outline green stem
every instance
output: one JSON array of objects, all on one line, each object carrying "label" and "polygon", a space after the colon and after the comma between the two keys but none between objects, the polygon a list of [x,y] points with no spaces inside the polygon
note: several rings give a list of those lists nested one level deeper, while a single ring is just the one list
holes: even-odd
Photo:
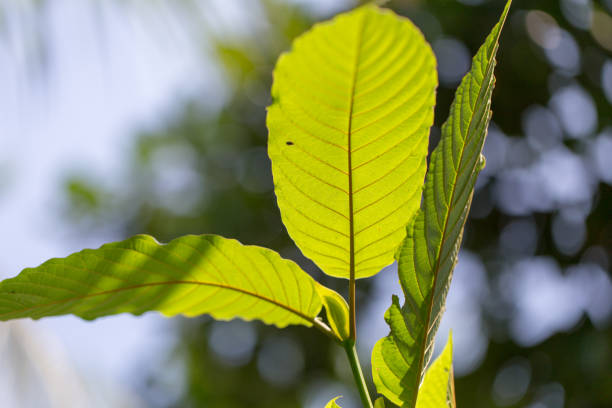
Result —
[{"label": "green stem", "polygon": [[356,350],[355,346],[355,342],[349,339],[344,342],[343,346],[346,352],[349,361],[356,385],[358,389],[362,403],[365,408],[373,408],[373,406],[365,380],[363,374]]},{"label": "green stem", "polygon": [[351,275],[349,281],[349,339],[354,343],[356,340],[356,283],[354,277],[354,269],[355,268],[351,267]]}]

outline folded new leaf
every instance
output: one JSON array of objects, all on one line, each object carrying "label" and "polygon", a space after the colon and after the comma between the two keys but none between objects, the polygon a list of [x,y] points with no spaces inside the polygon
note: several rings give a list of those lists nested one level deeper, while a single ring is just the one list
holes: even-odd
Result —
[{"label": "folded new leaf", "polygon": [[[342,408],[335,402],[342,397],[337,397],[333,399],[327,404],[326,404],[325,408]],[[374,404],[374,408],[385,408],[384,402],[384,398],[380,398],[376,400]]]},{"label": "folded new leaf", "polygon": [[183,236],[163,245],[158,243],[150,236],[138,235],[124,241],[106,244],[98,249],[86,249],[62,259],[52,259],[35,268],[24,269],[17,277],[0,282],[0,320],[28,317],[36,319],[47,316],[70,314],[89,319],[120,313],[141,314],[148,311],[158,311],[167,316],[182,314],[189,317],[207,314],[222,320],[237,318],[248,320],[256,319],[281,328],[292,324],[325,326],[316,318],[323,305],[323,298],[334,296],[333,313],[328,312],[328,317],[346,321],[347,305],[340,296],[319,284],[293,262],[282,258],[275,251],[255,246],[245,246],[237,241],[213,235]]},{"label": "folded new leaf", "polygon": [[342,408],[335,402],[342,397],[337,397],[333,399],[326,404],[325,408]]},{"label": "folded new leaf", "polygon": [[328,22],[318,24],[294,41],[291,51],[281,56],[275,68],[272,91],[273,103],[268,109],[269,151],[278,203],[284,224],[297,246],[327,274],[343,278],[372,276],[392,262],[395,250],[405,235],[404,225],[418,209],[425,172],[429,130],[432,124],[437,80],[435,56],[420,31],[408,20],[371,4],[340,15]]},{"label": "folded new leaf", "polygon": [[426,178],[424,196],[420,210],[407,227],[407,235],[398,251],[398,272],[405,299],[404,305],[400,306],[398,298],[394,296],[391,306],[385,316],[391,329],[390,334],[375,345],[372,358],[373,377],[378,391],[394,403],[403,407],[415,408],[419,386],[433,350],[433,342],[444,308],[445,300],[461,241],[463,229],[469,210],[474,186],[478,175],[484,164],[484,159],[481,154],[491,114],[490,107],[491,96],[494,86],[494,68],[500,33],[511,3],[509,0],[499,22],[494,28],[474,58],[471,70],[463,79],[456,93],[455,99],[451,106],[449,118],[443,126],[441,140],[432,155]]}]

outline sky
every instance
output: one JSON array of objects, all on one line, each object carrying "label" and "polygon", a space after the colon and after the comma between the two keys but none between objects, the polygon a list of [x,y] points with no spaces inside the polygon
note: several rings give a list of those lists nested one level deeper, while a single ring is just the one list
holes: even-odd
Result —
[{"label": "sky", "polygon": [[[31,51],[19,36],[20,23],[33,23],[32,11],[16,1],[8,22],[10,36],[0,46],[0,221],[4,233],[0,238],[0,278],[11,277],[25,267],[37,265],[51,257],[65,256],[84,247],[96,247],[113,237],[105,233],[92,235],[86,239],[71,235],[57,218],[62,182],[67,172],[92,171],[113,183],[119,183],[122,161],[134,130],[152,124],[177,99],[205,85],[206,67],[185,41],[161,41],[145,26],[148,22],[110,6],[104,7],[104,28],[87,2],[57,1],[45,11],[45,39],[49,52],[42,72],[32,72],[27,68]],[[15,335],[24,329],[33,338],[53,338],[54,350],[51,354],[64,354],[77,368],[115,387],[124,382],[135,362],[151,360],[161,348],[165,348],[172,339],[162,318],[153,313],[140,318],[125,316],[101,319],[93,323],[70,317],[53,318],[34,323],[22,320],[14,330]],[[0,392],[0,406],[21,406],[3,401],[11,392]],[[11,374],[2,370],[0,382],[9,383]],[[0,361],[8,357],[0,355]]]}]

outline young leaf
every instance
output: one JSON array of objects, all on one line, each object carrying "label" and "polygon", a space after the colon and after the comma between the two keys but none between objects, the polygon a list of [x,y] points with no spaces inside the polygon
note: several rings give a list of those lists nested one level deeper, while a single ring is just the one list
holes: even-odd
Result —
[{"label": "young leaf", "polygon": [[290,235],[304,254],[311,259],[327,274],[345,278],[361,278],[373,275],[392,262],[395,250],[405,235],[404,226],[418,209],[425,171],[429,129],[432,125],[437,81],[435,57],[420,31],[408,20],[371,4],[340,15],[331,21],[319,24],[296,40],[291,51],[280,57],[275,69],[272,91],[273,103],[268,109],[269,149],[277,197],[283,221]]},{"label": "young leaf", "polygon": [[[184,236],[162,246],[149,236],[139,235],[124,241],[104,245],[98,249],[86,249],[62,259],[52,259],[35,268],[24,269],[17,277],[0,282],[0,320],[28,317],[36,319],[48,316],[72,314],[89,319],[125,312],[138,315],[155,309],[167,316],[182,314],[190,317],[207,314],[217,319],[226,320],[238,317],[247,320],[257,319],[281,328],[291,324],[314,326],[330,331],[316,318],[322,307],[322,298],[331,296],[331,290],[320,285],[293,262],[282,258],[275,251],[255,246],[244,246],[237,241],[212,235]],[[342,303],[338,301],[331,316],[343,316]]]},{"label": "young leaf", "polygon": [[[326,408],[342,408],[335,402],[342,396],[333,399],[324,407]],[[383,408],[385,407],[383,398],[380,398],[376,400],[374,404],[374,408]]]},{"label": "young leaf", "polygon": [[339,397],[341,396],[337,397],[328,402],[328,404],[326,404],[325,408],[341,408],[335,401],[342,397]]},{"label": "young leaf", "polygon": [[440,143],[433,152],[425,184],[424,198],[417,216],[407,225],[407,236],[399,250],[398,271],[405,298],[404,306],[400,307],[398,298],[394,296],[392,303],[385,317],[391,328],[390,336],[380,340],[374,347],[372,361],[374,381],[379,392],[397,405],[411,407],[415,406],[419,386],[433,350],[433,342],[444,308],[445,300],[461,241],[463,228],[469,209],[476,179],[485,161],[481,154],[491,113],[490,100],[494,85],[493,71],[500,33],[512,0],[509,0],[500,20],[474,58],[471,70],[462,80],[451,108],[449,118],[442,128],[442,135]]},{"label": "young leaf", "polygon": [[439,357],[434,361],[425,374],[423,381],[418,393],[416,408],[456,408],[454,389],[454,378],[452,366],[452,338],[450,335],[447,344]]},{"label": "young leaf", "polygon": [[338,293],[322,285],[318,284],[318,291],[321,297],[321,299],[326,311],[328,320],[332,330],[337,336],[339,338],[343,340],[348,339],[350,335],[348,305],[345,299]]}]

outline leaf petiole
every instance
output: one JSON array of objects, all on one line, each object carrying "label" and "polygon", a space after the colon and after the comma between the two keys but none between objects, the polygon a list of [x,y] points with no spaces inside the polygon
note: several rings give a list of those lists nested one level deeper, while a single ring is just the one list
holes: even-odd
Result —
[{"label": "leaf petiole", "polygon": [[336,342],[340,344],[342,344],[342,339],[326,324],[318,318],[316,318],[312,320],[313,326],[315,328]]},{"label": "leaf petiole", "polygon": [[349,322],[350,334],[349,336],[353,343],[356,341],[356,281],[354,278],[354,272],[351,272],[351,277],[349,281]]}]

